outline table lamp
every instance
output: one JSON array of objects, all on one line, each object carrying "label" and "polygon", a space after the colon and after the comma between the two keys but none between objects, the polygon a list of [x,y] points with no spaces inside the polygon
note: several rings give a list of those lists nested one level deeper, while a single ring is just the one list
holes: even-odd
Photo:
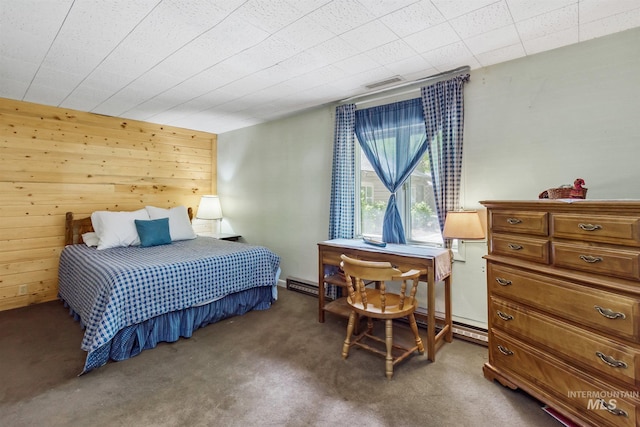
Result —
[{"label": "table lamp", "polygon": [[[478,213],[474,210],[469,211],[461,210],[448,212],[445,220],[445,224],[443,232],[443,237],[446,239],[457,239],[461,241],[466,240],[481,240],[485,237]],[[453,252],[450,248],[451,261],[453,264]]]},{"label": "table lamp", "polygon": [[220,234],[220,224],[223,217],[220,203],[218,195],[203,195],[201,198],[196,216],[197,219],[212,220],[217,220],[219,224],[217,233]]},{"label": "table lamp", "polygon": [[443,232],[443,237],[448,239],[469,240],[475,240],[484,239],[485,235],[477,211],[473,210],[460,210],[448,212],[445,220],[445,224]]}]

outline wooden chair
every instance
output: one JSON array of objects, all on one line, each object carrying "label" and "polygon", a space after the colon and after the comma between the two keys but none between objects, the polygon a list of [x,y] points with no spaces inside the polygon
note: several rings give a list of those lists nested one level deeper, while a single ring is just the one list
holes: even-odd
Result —
[{"label": "wooden chair", "polygon": [[[394,366],[417,350],[420,354],[424,354],[424,346],[419,335],[414,313],[417,307],[416,294],[420,274],[420,270],[411,270],[404,273],[394,267],[388,262],[371,262],[351,258],[343,254],[341,265],[347,279],[348,291],[347,301],[352,310],[349,319],[346,338],[343,345],[342,357],[347,359],[350,347],[355,345],[386,357],[386,375],[388,379],[392,378]],[[393,342],[393,320],[403,317],[408,317],[409,323],[415,337],[415,345],[410,347],[404,347]],[[385,320],[385,340],[373,335],[373,319]],[[360,316],[368,317],[366,330],[352,338],[355,323]],[[400,294],[386,292],[386,281],[402,281]],[[363,342],[367,338],[386,344],[386,353]],[[376,288],[367,288],[364,283],[370,281],[376,281]],[[398,356],[393,355],[394,350],[402,352]],[[407,289],[407,281],[413,281],[412,285]]]}]

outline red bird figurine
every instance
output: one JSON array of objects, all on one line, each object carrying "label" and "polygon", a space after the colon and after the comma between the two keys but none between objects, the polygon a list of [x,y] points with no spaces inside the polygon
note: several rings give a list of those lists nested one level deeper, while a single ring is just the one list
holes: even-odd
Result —
[{"label": "red bird figurine", "polygon": [[585,198],[586,188],[583,188],[583,185],[585,185],[585,181],[581,178],[577,178],[574,182],[573,187],[571,190],[570,194],[570,198],[583,199]]}]

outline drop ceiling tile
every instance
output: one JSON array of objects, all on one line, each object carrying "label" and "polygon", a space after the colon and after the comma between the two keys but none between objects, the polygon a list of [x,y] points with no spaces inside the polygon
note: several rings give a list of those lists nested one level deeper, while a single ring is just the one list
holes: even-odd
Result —
[{"label": "drop ceiling tile", "polygon": [[91,75],[102,72],[106,72],[123,77],[117,80],[131,81],[143,74],[154,66],[157,58],[148,54],[143,50],[142,45],[135,45],[130,44],[126,45],[121,45],[110,55],[93,71]]},{"label": "drop ceiling tile", "polygon": [[261,69],[268,67],[290,58],[304,50],[290,40],[281,37],[277,35],[273,35],[262,42],[248,49],[239,55],[248,55],[257,66]]},{"label": "drop ceiling tile", "polygon": [[[283,116],[305,108],[366,92],[365,85],[399,75],[409,82],[463,65],[475,68],[550,49],[640,25],[640,3],[626,0],[601,0],[331,0],[198,0],[84,1],[2,0],[0,19],[0,96],[20,97],[31,83],[30,101],[55,104],[60,98],[62,106],[165,123],[180,120],[189,127],[217,132],[245,124]],[[582,28],[563,29],[574,17],[577,4]],[[516,21],[520,39],[532,37],[521,45],[512,27]],[[510,22],[501,26],[506,10]],[[456,28],[445,21],[452,18]]]},{"label": "drop ceiling tile", "polygon": [[356,0],[335,0],[310,13],[309,16],[319,24],[336,35],[339,35],[345,32],[362,25],[376,18],[377,17],[362,4]]},{"label": "drop ceiling tile", "polygon": [[159,65],[164,70],[178,76],[189,77],[205,69],[221,62],[237,53],[257,45],[270,37],[268,33],[252,25],[239,21],[234,17],[230,17],[203,34],[199,36],[179,50],[163,60]]},{"label": "drop ceiling tile", "polygon": [[528,0],[506,0],[510,12],[515,22],[521,21],[559,9],[572,4],[576,5],[578,0],[538,0],[534,1]]},{"label": "drop ceiling tile", "polygon": [[262,78],[260,78],[257,74],[253,74],[242,78],[235,81],[224,86],[223,89],[227,92],[233,93],[239,98],[269,86],[269,82]]},{"label": "drop ceiling tile", "polygon": [[520,38],[515,26],[512,24],[507,26],[500,28],[466,39],[465,43],[470,50],[474,55],[506,47],[512,45],[520,43]]},{"label": "drop ceiling tile", "polygon": [[383,16],[394,12],[412,5],[416,3],[416,0],[360,0],[361,3],[366,6],[368,10],[377,16]]},{"label": "drop ceiling tile", "polygon": [[582,24],[580,27],[580,41],[583,41],[640,26],[640,8],[613,15],[599,20]]},{"label": "drop ceiling tile", "polygon": [[411,82],[419,80],[438,74],[439,70],[432,68],[424,68],[419,71],[415,72],[408,73],[404,73],[403,76],[407,82]]},{"label": "drop ceiling tile", "polygon": [[368,23],[344,33],[339,37],[349,43],[361,51],[367,51],[388,43],[395,40],[398,40],[398,37],[380,21],[375,20]]},{"label": "drop ceiling tile", "polygon": [[617,0],[613,1],[609,0],[605,1],[599,0],[580,0],[579,6],[580,10],[580,23],[583,24],[599,20],[625,12],[632,12],[640,7],[640,3],[636,0]]},{"label": "drop ceiling tile", "polygon": [[25,96],[25,100],[33,102],[39,102],[38,92],[44,88],[48,88],[46,98],[49,105],[59,105],[73,90],[77,85],[78,82],[82,80],[83,76],[74,74],[66,70],[58,70],[42,66],[40,67]]},{"label": "drop ceiling tile", "polygon": [[[113,93],[123,88],[133,80],[132,77],[116,72],[111,71],[105,67],[99,67],[79,85],[78,89],[84,86],[95,88]],[[101,99],[96,101],[102,101]]]},{"label": "drop ceiling tile", "polygon": [[405,42],[399,39],[386,44],[370,50],[365,54],[378,63],[382,65],[392,64],[414,56],[416,56],[416,51]]},{"label": "drop ceiling tile", "polygon": [[150,13],[157,4],[158,0],[142,0],[133,2],[129,0],[112,0],[105,2],[90,0],[91,1],[75,2],[59,32],[48,56],[56,56],[59,49],[63,51],[68,48],[87,52],[91,51],[95,56],[104,57],[124,38],[128,35],[145,16]]},{"label": "drop ceiling tile", "polygon": [[327,62],[321,57],[316,54],[315,50],[307,50],[297,54],[294,56],[278,63],[283,69],[287,70],[287,74],[292,77],[304,74],[310,71],[324,66]]},{"label": "drop ceiling tile", "polygon": [[13,79],[0,75],[0,97],[12,99],[22,100],[25,93],[29,85],[29,82],[18,80]]},{"label": "drop ceiling tile", "polygon": [[233,13],[236,17],[272,34],[294,22],[301,17],[301,13],[290,5],[286,0],[248,0]]},{"label": "drop ceiling tile", "polygon": [[310,13],[332,1],[333,0],[286,0],[290,7],[299,11],[303,15]]},{"label": "drop ceiling tile", "polygon": [[313,47],[335,37],[335,34],[326,29],[309,17],[303,17],[277,32],[275,35],[280,38],[287,41],[301,50]]},{"label": "drop ceiling tile", "polygon": [[388,71],[385,67],[379,66],[379,67],[361,72],[354,75],[346,76],[345,78],[339,79],[331,83],[331,85],[344,91],[352,91],[358,93],[364,93],[370,90],[366,88],[366,85],[384,80],[390,77]]},{"label": "drop ceiling tile", "polygon": [[149,98],[148,94],[138,90],[128,88],[120,91],[102,102],[92,110],[97,113],[114,116],[122,116],[125,111],[127,111],[134,106],[139,104],[145,101]]},{"label": "drop ceiling tile", "polygon": [[527,54],[530,55],[544,51],[555,49],[559,47],[579,42],[579,34],[578,27],[574,27],[566,30],[548,34],[539,38],[527,40],[523,40],[523,45]]},{"label": "drop ceiling tile", "polygon": [[449,23],[445,22],[404,38],[408,45],[413,48],[417,52],[423,52],[428,51],[457,42],[461,40],[459,36]]},{"label": "drop ceiling tile", "polygon": [[339,37],[335,37],[333,38],[313,47],[312,52],[313,56],[317,58],[326,64],[332,64],[340,61],[360,53],[360,51]]},{"label": "drop ceiling tile", "polygon": [[484,67],[499,63],[508,61],[520,57],[525,56],[525,51],[523,45],[518,42],[518,43],[493,50],[480,53],[475,55],[480,64]]},{"label": "drop ceiling tile", "polygon": [[[0,27],[0,57],[11,57],[16,60],[40,64],[48,50],[51,43],[51,39],[43,36],[20,30],[10,31],[3,31],[3,27]],[[5,28],[10,29],[7,25]]]},{"label": "drop ceiling tile", "polygon": [[286,84],[297,89],[312,88],[343,78],[345,74],[343,70],[333,65],[330,65],[325,67],[317,69],[303,75],[287,80]]},{"label": "drop ceiling tile", "polygon": [[91,73],[107,55],[95,50],[86,50],[83,48],[76,48],[71,42],[63,45],[57,44],[47,55],[42,64],[45,67],[71,72],[85,76]]},{"label": "drop ceiling tile", "polygon": [[65,98],[68,93],[68,89],[59,86],[53,85],[31,84],[28,90],[22,100],[29,102],[39,103],[41,104],[57,106],[61,100]]},{"label": "drop ceiling tile", "polygon": [[[9,80],[17,82],[21,82],[27,85],[32,81],[32,77],[38,69],[39,65],[40,64],[27,62],[20,59],[17,59],[12,57],[0,56],[0,64],[3,64],[0,68],[0,77]],[[5,86],[0,86],[0,97],[6,97],[3,92],[9,88]]]},{"label": "drop ceiling tile", "polygon": [[71,0],[48,1],[36,0],[23,0],[17,1],[3,0],[1,4],[2,13],[0,13],[0,36],[5,37],[13,31],[19,31],[27,33],[46,40],[53,40],[59,29],[62,25],[69,10],[75,1]]},{"label": "drop ceiling tile", "polygon": [[512,23],[512,19],[505,1],[500,1],[474,11],[450,20],[451,25],[463,39],[469,37],[498,28],[503,27]]},{"label": "drop ceiling tile", "polygon": [[517,23],[516,26],[522,40],[527,40],[541,37],[550,34],[565,30],[578,25],[578,4],[573,4],[568,6],[527,19]]},{"label": "drop ceiling tile", "polygon": [[379,68],[380,68],[380,64],[369,57],[365,54],[360,54],[336,63],[332,65],[334,65],[340,69],[347,75],[359,74],[365,72]]},{"label": "drop ceiling tile", "polygon": [[386,16],[383,16],[379,19],[392,30],[397,36],[404,37],[416,33],[438,24],[443,23],[445,19],[437,8],[428,0],[423,0],[398,10]]},{"label": "drop ceiling tile", "polygon": [[108,98],[113,93],[109,91],[87,85],[84,85],[77,88],[68,96],[64,100],[60,105],[61,107],[84,111],[90,111],[97,106],[96,100],[103,100]]},{"label": "drop ceiling tile", "polygon": [[423,77],[428,76],[436,72],[433,68],[432,65],[421,56],[412,56],[412,57],[392,63],[385,64],[385,68],[389,70],[389,75],[400,75],[405,77],[409,80],[413,79],[413,77],[408,77],[419,73]]},{"label": "drop ceiling tile", "polygon": [[447,71],[442,69],[451,66],[456,66],[471,65],[469,62],[477,63],[472,54],[463,42],[457,42],[452,44],[432,50],[428,52],[422,53],[422,55],[433,67],[442,71]]},{"label": "drop ceiling tile", "polygon": [[451,19],[477,10],[497,2],[497,0],[431,0],[436,7],[446,19]]},{"label": "drop ceiling tile", "polygon": [[252,94],[251,97],[255,98],[258,102],[263,103],[268,103],[277,99],[291,95],[297,92],[299,89],[291,85],[286,82],[281,82],[281,83],[259,90]]}]

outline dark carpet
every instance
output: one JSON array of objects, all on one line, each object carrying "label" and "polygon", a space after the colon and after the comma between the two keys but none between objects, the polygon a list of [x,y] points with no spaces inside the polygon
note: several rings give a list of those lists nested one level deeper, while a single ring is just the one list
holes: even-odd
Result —
[{"label": "dark carpet", "polygon": [[192,338],[158,346],[126,361],[111,363],[78,378],[86,354],[79,349],[83,332],[59,301],[0,312],[0,423],[4,426],[409,426],[559,426],[557,422],[541,410],[541,404],[524,393],[507,389],[484,378],[481,369],[488,357],[485,347],[459,340],[446,345],[438,352],[435,364],[417,354],[396,367],[391,382],[384,376],[384,359],[354,347],[347,361],[341,358],[341,348],[346,330],[346,320],[329,315],[324,325],[317,322],[317,299],[280,288],[278,301],[269,310],[252,312],[199,329]]}]

